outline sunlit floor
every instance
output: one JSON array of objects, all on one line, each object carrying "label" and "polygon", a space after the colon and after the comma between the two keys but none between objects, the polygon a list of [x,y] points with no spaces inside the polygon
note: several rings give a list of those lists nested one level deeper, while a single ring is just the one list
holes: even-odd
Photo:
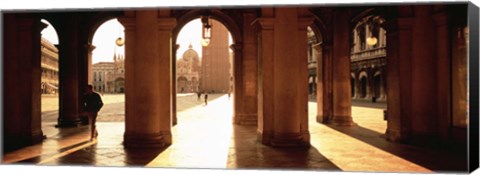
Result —
[{"label": "sunlit floor", "polygon": [[[118,109],[123,107],[122,95],[107,95],[103,97],[106,104],[100,115],[98,124],[99,136],[98,140],[94,142],[88,142],[88,127],[58,129],[54,127],[55,121],[54,117],[44,116],[42,126],[47,138],[43,143],[25,148],[5,154],[2,163],[16,163],[50,165],[83,165],[106,166],[137,166],[160,167],[193,168],[264,169],[301,169],[333,171],[421,172],[466,171],[466,156],[461,154],[394,143],[386,141],[383,134],[386,129],[386,123],[383,119],[383,110],[379,108],[360,107],[362,102],[358,102],[352,109],[353,120],[359,125],[355,127],[338,127],[316,123],[316,105],[313,101],[309,103],[309,128],[311,136],[311,148],[274,148],[258,143],[256,137],[256,126],[244,126],[232,125],[232,99],[228,99],[227,95],[214,94],[210,96],[209,104],[205,106],[201,100],[197,101],[196,96],[191,94],[178,97],[178,124],[173,127],[173,145],[163,149],[125,149],[122,144],[124,131],[124,111]],[[55,116],[54,112],[49,115]]]}]

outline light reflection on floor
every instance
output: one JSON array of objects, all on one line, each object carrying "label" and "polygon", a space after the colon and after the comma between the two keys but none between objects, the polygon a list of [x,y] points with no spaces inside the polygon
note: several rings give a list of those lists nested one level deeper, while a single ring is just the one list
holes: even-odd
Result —
[{"label": "light reflection on floor", "polygon": [[428,172],[440,170],[449,170],[458,171],[466,168],[466,160],[455,154],[394,143],[386,141],[383,134],[386,129],[386,123],[383,119],[383,110],[379,109],[360,107],[352,107],[353,120],[357,123],[358,127],[338,127],[316,123],[316,103],[309,102],[309,126],[312,147],[305,149],[281,149],[269,147],[258,143],[256,139],[256,126],[244,126],[232,125],[232,99],[228,99],[226,95],[215,97],[213,94],[209,105],[205,106],[193,96],[182,96],[178,101],[193,107],[178,112],[178,124],[172,128],[173,144],[165,149],[125,149],[122,144],[124,129],[124,123],[114,119],[104,118],[105,122],[98,122],[99,135],[98,142],[94,143],[86,142],[89,136],[87,127],[60,129],[49,127],[45,130],[51,136],[43,143],[5,154],[3,163],[30,163],[50,165],[84,165],[107,166],[136,166],[190,168],[248,168],[334,170],[349,171],[412,172]]},{"label": "light reflection on floor", "polygon": [[230,141],[232,130],[232,104],[230,100],[225,100],[225,95],[224,98],[210,102],[207,106],[199,105],[188,111],[178,113],[178,120],[177,124],[173,129],[173,144],[149,163],[145,166],[152,167],[170,167],[193,168],[226,168]]}]

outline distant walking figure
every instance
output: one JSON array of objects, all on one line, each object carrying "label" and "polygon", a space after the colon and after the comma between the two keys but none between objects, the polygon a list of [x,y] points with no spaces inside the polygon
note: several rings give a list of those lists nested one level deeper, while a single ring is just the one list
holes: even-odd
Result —
[{"label": "distant walking figure", "polygon": [[199,101],[201,97],[201,92],[198,91],[197,94],[197,101]]},{"label": "distant walking figure", "polygon": [[228,95],[228,99],[230,99],[231,94],[229,90]]},{"label": "distant walking figure", "polygon": [[99,94],[93,91],[93,87],[92,85],[88,85],[87,87],[87,91],[84,95],[83,102],[85,111],[86,111],[88,116],[91,130],[91,136],[90,141],[94,140],[98,135],[95,124],[98,113],[98,111],[102,108],[103,104],[102,100]]},{"label": "distant walking figure", "polygon": [[208,103],[208,93],[205,93],[204,97],[205,103],[205,107]]}]

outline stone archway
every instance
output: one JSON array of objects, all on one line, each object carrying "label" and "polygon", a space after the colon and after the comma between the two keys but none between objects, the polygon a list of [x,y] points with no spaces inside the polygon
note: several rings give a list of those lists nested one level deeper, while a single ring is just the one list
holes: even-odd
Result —
[{"label": "stone archway", "polygon": [[[234,18],[221,10],[216,10],[198,9],[196,10],[191,10],[181,15],[176,16],[177,24],[174,28],[172,33],[172,45],[175,45],[177,39],[181,29],[188,23],[193,20],[201,17],[207,14],[212,19],[217,21],[227,28],[231,35],[233,43],[230,48],[233,52],[232,78],[233,82],[233,88],[230,90],[233,92],[234,100],[233,106],[234,110],[233,116],[235,124],[256,124],[256,115],[245,115],[245,108],[241,102],[246,98],[245,95],[244,89],[240,88],[244,83],[244,78],[246,72],[243,72],[242,63],[245,59],[243,56],[243,38],[241,30]],[[172,117],[175,124],[176,122],[176,92],[172,90],[172,97],[173,113]],[[200,87],[202,84],[202,77],[199,77],[196,82],[196,87],[192,89],[203,91]],[[176,64],[176,54],[172,54],[172,66]],[[176,76],[176,67],[174,66],[172,76]],[[173,48],[172,53],[176,53],[177,48]],[[250,95],[251,97],[256,98],[256,95]],[[256,113],[256,107],[254,110],[249,110]],[[178,86],[174,84],[173,86]]]},{"label": "stone archway", "polygon": [[366,98],[368,93],[368,79],[366,73],[367,72],[361,72],[359,78],[359,85],[360,89],[359,93],[360,91],[359,97],[362,98]]},{"label": "stone archway", "polygon": [[118,93],[124,93],[125,89],[125,79],[123,78],[117,78],[114,83],[115,85],[115,92]]},{"label": "stone archway", "polygon": [[182,76],[182,77],[177,78],[176,83],[177,81],[177,93],[184,93],[188,91],[188,82],[187,78],[186,78]]}]

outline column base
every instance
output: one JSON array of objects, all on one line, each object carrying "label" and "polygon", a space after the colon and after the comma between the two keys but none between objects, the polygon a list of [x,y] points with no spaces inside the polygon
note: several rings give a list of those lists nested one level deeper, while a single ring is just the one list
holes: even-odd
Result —
[{"label": "column base", "polygon": [[177,119],[176,115],[172,117],[172,126],[173,126],[177,125]]},{"label": "column base", "polygon": [[329,117],[327,116],[321,115],[317,115],[316,117],[316,121],[319,123],[327,124],[329,121]]},{"label": "column base", "polygon": [[159,148],[166,147],[172,144],[172,137],[171,132],[160,132],[162,133],[146,134],[129,134],[125,133],[124,136],[124,142],[123,144],[127,147],[132,147]]},{"label": "column base", "polygon": [[[274,147],[308,147],[310,146],[309,139],[310,138],[305,138],[305,135],[302,133],[274,133],[274,137],[275,138],[271,139],[269,146],[270,145]],[[309,133],[308,136],[309,137]]]},{"label": "column base", "polygon": [[8,152],[16,150],[25,147],[40,143],[46,138],[41,130],[33,132],[32,132],[30,136],[21,135],[21,134],[16,135],[10,134],[4,135],[4,143],[3,152]]},{"label": "column base", "polygon": [[68,118],[68,119],[59,118],[58,121],[57,125],[55,125],[55,127],[60,128],[66,128],[73,127],[77,127],[82,125],[82,120],[79,118],[72,119]]},{"label": "column base", "polygon": [[403,131],[391,129],[387,128],[386,134],[386,139],[389,141],[403,143],[407,142],[409,137],[408,131]]},{"label": "column base", "polygon": [[334,116],[332,120],[329,122],[327,123],[332,124],[338,126],[357,126],[357,124],[353,122],[353,120],[351,116]]},{"label": "column base", "polygon": [[257,129],[257,141],[265,145],[269,145],[267,144],[271,141],[269,140],[273,137],[271,135],[267,134],[266,133],[261,131]]},{"label": "column base", "polygon": [[234,122],[232,123],[239,125],[257,125],[258,121],[258,119],[257,114],[236,114],[238,115],[234,115]]}]

